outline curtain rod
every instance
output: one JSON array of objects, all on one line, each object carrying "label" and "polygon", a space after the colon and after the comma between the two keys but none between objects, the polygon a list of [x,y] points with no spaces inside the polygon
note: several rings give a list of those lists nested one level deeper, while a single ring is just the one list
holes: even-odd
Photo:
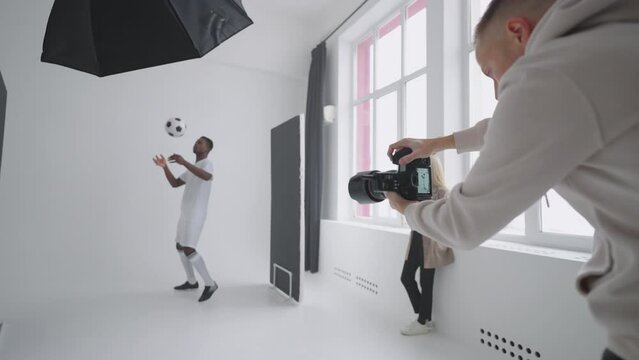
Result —
[{"label": "curtain rod", "polygon": [[333,35],[358,11],[370,0],[364,0],[349,16],[332,31],[332,32],[322,41],[325,42]]}]

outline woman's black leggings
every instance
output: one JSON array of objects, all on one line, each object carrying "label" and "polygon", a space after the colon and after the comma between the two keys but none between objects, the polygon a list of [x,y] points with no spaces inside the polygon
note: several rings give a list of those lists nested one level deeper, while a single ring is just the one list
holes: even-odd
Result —
[{"label": "woman's black leggings", "polygon": [[[419,314],[417,321],[424,325],[427,320],[431,320],[433,288],[435,269],[424,269],[423,245],[421,235],[411,230],[410,241],[410,245],[408,257],[404,264],[401,280],[407,292],[415,313]],[[420,268],[420,278],[421,294],[415,279],[415,273]]]}]

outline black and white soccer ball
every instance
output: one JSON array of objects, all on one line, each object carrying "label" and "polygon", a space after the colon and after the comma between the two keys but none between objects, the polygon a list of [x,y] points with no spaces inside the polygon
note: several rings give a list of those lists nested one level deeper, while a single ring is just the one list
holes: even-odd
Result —
[{"label": "black and white soccer ball", "polygon": [[165,125],[165,129],[168,134],[173,137],[179,137],[183,136],[186,130],[186,123],[182,119],[175,117],[168,119]]}]

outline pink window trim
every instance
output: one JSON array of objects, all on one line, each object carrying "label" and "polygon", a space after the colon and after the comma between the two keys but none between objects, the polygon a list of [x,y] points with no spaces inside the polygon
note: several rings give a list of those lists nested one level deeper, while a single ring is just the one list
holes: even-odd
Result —
[{"label": "pink window trim", "polygon": [[426,9],[426,0],[416,0],[415,2],[410,5],[409,6],[407,12],[407,17],[410,18],[421,11],[422,10]]},{"label": "pink window trim", "polygon": [[371,210],[369,204],[363,205],[359,205],[358,203],[357,211],[357,215],[361,217],[370,217]]},{"label": "pink window trim", "polygon": [[[387,23],[380,27],[378,34],[379,38],[383,37],[397,28],[401,25],[401,16],[398,14]],[[409,18],[413,16],[426,8],[426,0],[417,0],[407,7],[407,17]]]},{"label": "pink window trim", "polygon": [[[370,121],[371,117],[370,100],[357,106],[357,114],[355,130],[356,132],[356,171],[362,171],[369,170],[371,165],[370,136]],[[370,76],[371,72],[371,48],[373,45],[373,37],[369,36],[357,45],[357,82],[356,86],[358,99],[366,96],[370,94],[371,80]],[[370,217],[370,205],[357,205],[357,215],[363,217]]]},{"label": "pink window trim", "polygon": [[370,36],[357,45],[357,97],[358,99],[369,95],[371,81],[370,77],[371,59],[371,47],[373,44],[373,40]]},{"label": "pink window trim", "polygon": [[397,28],[401,25],[401,16],[398,14],[386,24],[380,27],[378,34],[379,38],[382,38]]},{"label": "pink window trim", "polygon": [[[371,116],[371,101],[367,101],[357,106],[356,141],[356,172],[370,170],[371,164],[371,157],[370,130],[371,126],[370,122]],[[370,217],[370,206],[366,205],[358,207],[357,213],[359,216]]]}]

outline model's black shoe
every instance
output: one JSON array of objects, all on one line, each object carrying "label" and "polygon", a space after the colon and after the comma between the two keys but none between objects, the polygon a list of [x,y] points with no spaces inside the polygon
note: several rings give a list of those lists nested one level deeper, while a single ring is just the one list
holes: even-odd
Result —
[{"label": "model's black shoe", "polygon": [[213,282],[215,283],[211,286],[205,286],[205,287],[201,296],[198,301],[201,302],[208,300],[218,288],[218,286],[216,282]]},{"label": "model's black shoe", "polygon": [[175,290],[182,290],[197,289],[199,286],[197,282],[194,284],[190,284],[188,281],[181,285],[179,285],[174,287]]}]

